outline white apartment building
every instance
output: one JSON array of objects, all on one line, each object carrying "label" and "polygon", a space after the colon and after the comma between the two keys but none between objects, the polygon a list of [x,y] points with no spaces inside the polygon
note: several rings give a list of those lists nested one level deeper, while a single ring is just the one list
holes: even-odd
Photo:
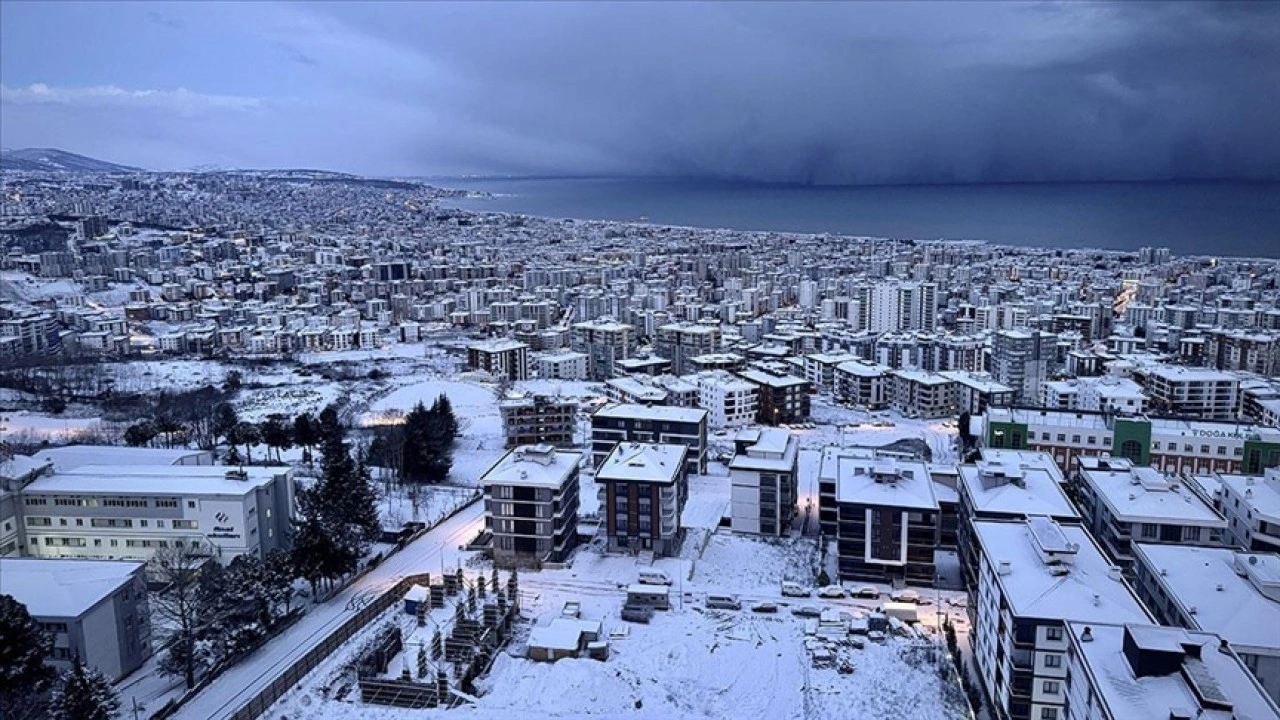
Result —
[{"label": "white apartment building", "polygon": [[797,464],[799,445],[798,438],[786,430],[775,428],[749,428],[739,431],[735,439],[735,452],[730,464],[731,504],[731,529],[737,533],[776,536],[787,536],[796,510],[798,490]]},{"label": "white apartment building", "polygon": [[1232,647],[1273,700],[1280,701],[1280,556],[1273,553],[1246,553],[1234,549],[1134,543],[1136,589],[1159,621],[1165,624],[1218,635]]},{"label": "white apartment building", "polygon": [[697,374],[696,379],[699,391],[699,407],[707,411],[709,427],[716,428],[741,427],[755,423],[758,410],[759,390],[757,385],[724,371],[710,371]]},{"label": "white apartment building", "polygon": [[574,323],[571,334],[571,349],[587,355],[587,378],[594,380],[603,380],[613,377],[617,371],[616,364],[633,356],[636,346],[635,329],[632,325],[608,320]]},{"label": "white apartment building", "polygon": [[662,405],[667,404],[668,395],[665,390],[632,377],[618,377],[605,381],[604,388],[605,396],[613,402],[649,405]]},{"label": "white apartment building", "polygon": [[1078,409],[1130,415],[1140,414],[1146,411],[1147,397],[1139,384],[1130,379],[1107,375],[1096,378],[1083,378],[1078,381]]},{"label": "white apartment building", "polygon": [[1036,331],[1004,330],[994,333],[992,345],[992,375],[1000,382],[1014,389],[1016,402],[1023,404],[1033,403],[1039,398],[1041,385],[1048,380],[1054,348],[1057,339],[1055,335]]},{"label": "white apartment building", "polygon": [[585,380],[588,376],[588,356],[584,353],[568,351],[564,352],[540,355],[537,359],[538,376],[542,379],[567,380]]},{"label": "white apartment building", "polygon": [[1006,406],[1013,403],[1015,395],[1014,389],[997,381],[989,375],[958,371],[944,371],[939,374],[955,382],[955,392],[957,411],[961,413],[980,414],[992,406]]},{"label": "white apartment building", "polygon": [[266,555],[270,550],[288,548],[294,510],[292,470],[286,468],[199,466],[87,466],[41,476],[19,490],[27,554],[33,557],[147,561],[160,547],[204,547],[225,564],[241,554]]},{"label": "white apartment building", "polygon": [[1271,552],[1280,553],[1280,469],[1267,469],[1264,476],[1218,475],[1221,508],[1228,521],[1230,534],[1235,544],[1254,552]]},{"label": "white apartment building", "polygon": [[1127,569],[1132,563],[1131,543],[1136,542],[1221,546],[1226,535],[1228,521],[1207,502],[1176,478],[1167,476],[1152,467],[1136,466],[1128,459],[1105,457],[1079,457],[1072,478],[1078,505],[1092,534],[1115,561]]},{"label": "white apartment building", "polygon": [[1032,516],[1021,522],[980,521],[973,524],[980,558],[977,587],[970,592],[971,640],[977,671],[995,717],[1005,720],[1056,720],[1067,717],[1066,685],[1070,657],[1067,623],[1151,624],[1151,617],[1115,567],[1107,560],[1086,531],[1080,527],[1060,524],[1044,516]]},{"label": "white apartment building", "polygon": [[858,360],[858,356],[847,353],[816,353],[804,356],[803,360],[804,376],[813,386],[822,392],[830,392],[834,390],[836,379],[836,368],[842,363]]}]

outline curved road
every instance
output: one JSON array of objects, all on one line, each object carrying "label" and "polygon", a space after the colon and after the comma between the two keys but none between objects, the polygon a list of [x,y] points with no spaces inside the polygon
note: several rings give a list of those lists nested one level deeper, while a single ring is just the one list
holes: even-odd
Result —
[{"label": "curved road", "polygon": [[278,637],[274,638],[252,655],[228,670],[180,708],[172,717],[178,720],[209,720],[227,718],[283,673],[291,664],[308,652],[368,602],[406,575],[425,572],[439,574],[443,565],[455,569],[462,554],[457,548],[475,536],[483,524],[483,502],[475,502],[415,541],[324,603],[311,606],[304,617]]}]

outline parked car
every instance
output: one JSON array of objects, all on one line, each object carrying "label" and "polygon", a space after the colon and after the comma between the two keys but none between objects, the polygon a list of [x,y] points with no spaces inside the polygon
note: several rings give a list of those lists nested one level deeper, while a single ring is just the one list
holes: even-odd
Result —
[{"label": "parked car", "polygon": [[639,583],[643,584],[658,585],[671,585],[672,581],[668,575],[663,571],[643,571],[639,573]]},{"label": "parked car", "polygon": [[621,610],[620,615],[621,619],[628,622],[649,623],[654,613],[653,608],[646,605],[624,605]]},{"label": "parked car", "polygon": [[568,618],[579,618],[581,613],[581,604],[577,601],[567,601],[564,605],[562,611],[562,616]]},{"label": "parked car", "polygon": [[785,597],[809,597],[813,594],[809,588],[794,582],[784,581],[781,585],[781,595]]},{"label": "parked car", "polygon": [[846,591],[842,586],[836,585],[827,585],[818,590],[818,596],[824,598],[842,598],[846,597]]},{"label": "parked car", "polygon": [[914,590],[907,589],[894,591],[891,596],[892,602],[920,604],[920,594]]},{"label": "parked car", "polygon": [[778,608],[777,604],[770,602],[761,602],[752,606],[752,611],[758,613],[778,613]]},{"label": "parked car", "polygon": [[853,597],[860,598],[877,599],[882,595],[879,589],[873,586],[860,586],[852,591],[851,594]]},{"label": "parked car", "polygon": [[792,614],[798,617],[809,618],[819,618],[823,612],[820,607],[812,605],[804,605],[802,606],[797,606],[792,608]]},{"label": "parked car", "polygon": [[732,595],[719,595],[713,594],[706,597],[705,607],[713,609],[741,610],[741,604],[737,597]]}]

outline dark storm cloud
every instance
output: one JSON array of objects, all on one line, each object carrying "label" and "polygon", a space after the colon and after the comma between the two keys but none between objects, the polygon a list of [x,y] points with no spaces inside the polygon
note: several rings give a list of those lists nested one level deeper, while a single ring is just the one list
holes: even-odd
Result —
[{"label": "dark storm cloud", "polygon": [[[785,182],[846,183],[1280,177],[1280,9],[1275,4],[995,3],[779,3],[583,3],[239,5],[218,16],[179,5],[166,9],[188,28],[225,29],[216,42],[236,47],[237,56],[189,50],[165,88],[133,80],[128,67],[111,83],[130,92],[151,89],[147,103],[183,86],[208,99],[218,120],[205,118],[200,144],[220,121],[233,139],[217,153],[247,164],[305,164],[368,172],[648,174],[737,178]],[[4,76],[9,107],[50,107],[49,97],[93,90],[33,73],[15,82]],[[49,126],[32,110],[20,118],[35,131]],[[40,95],[18,86],[38,82],[53,86]],[[66,128],[72,109],[56,107]],[[270,51],[250,56],[255,41]],[[136,118],[143,139],[149,120]]]}]

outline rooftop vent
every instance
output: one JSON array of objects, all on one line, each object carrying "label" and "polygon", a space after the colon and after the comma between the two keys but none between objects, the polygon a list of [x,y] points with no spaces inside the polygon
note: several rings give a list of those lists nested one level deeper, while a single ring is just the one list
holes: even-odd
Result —
[{"label": "rooftop vent", "polygon": [[1011,574],[1012,568],[1012,562],[1008,560],[1003,560],[999,561],[998,574],[1004,576]]},{"label": "rooftop vent", "polygon": [[1080,642],[1091,642],[1094,640],[1091,627],[1086,625],[1080,637]]}]

